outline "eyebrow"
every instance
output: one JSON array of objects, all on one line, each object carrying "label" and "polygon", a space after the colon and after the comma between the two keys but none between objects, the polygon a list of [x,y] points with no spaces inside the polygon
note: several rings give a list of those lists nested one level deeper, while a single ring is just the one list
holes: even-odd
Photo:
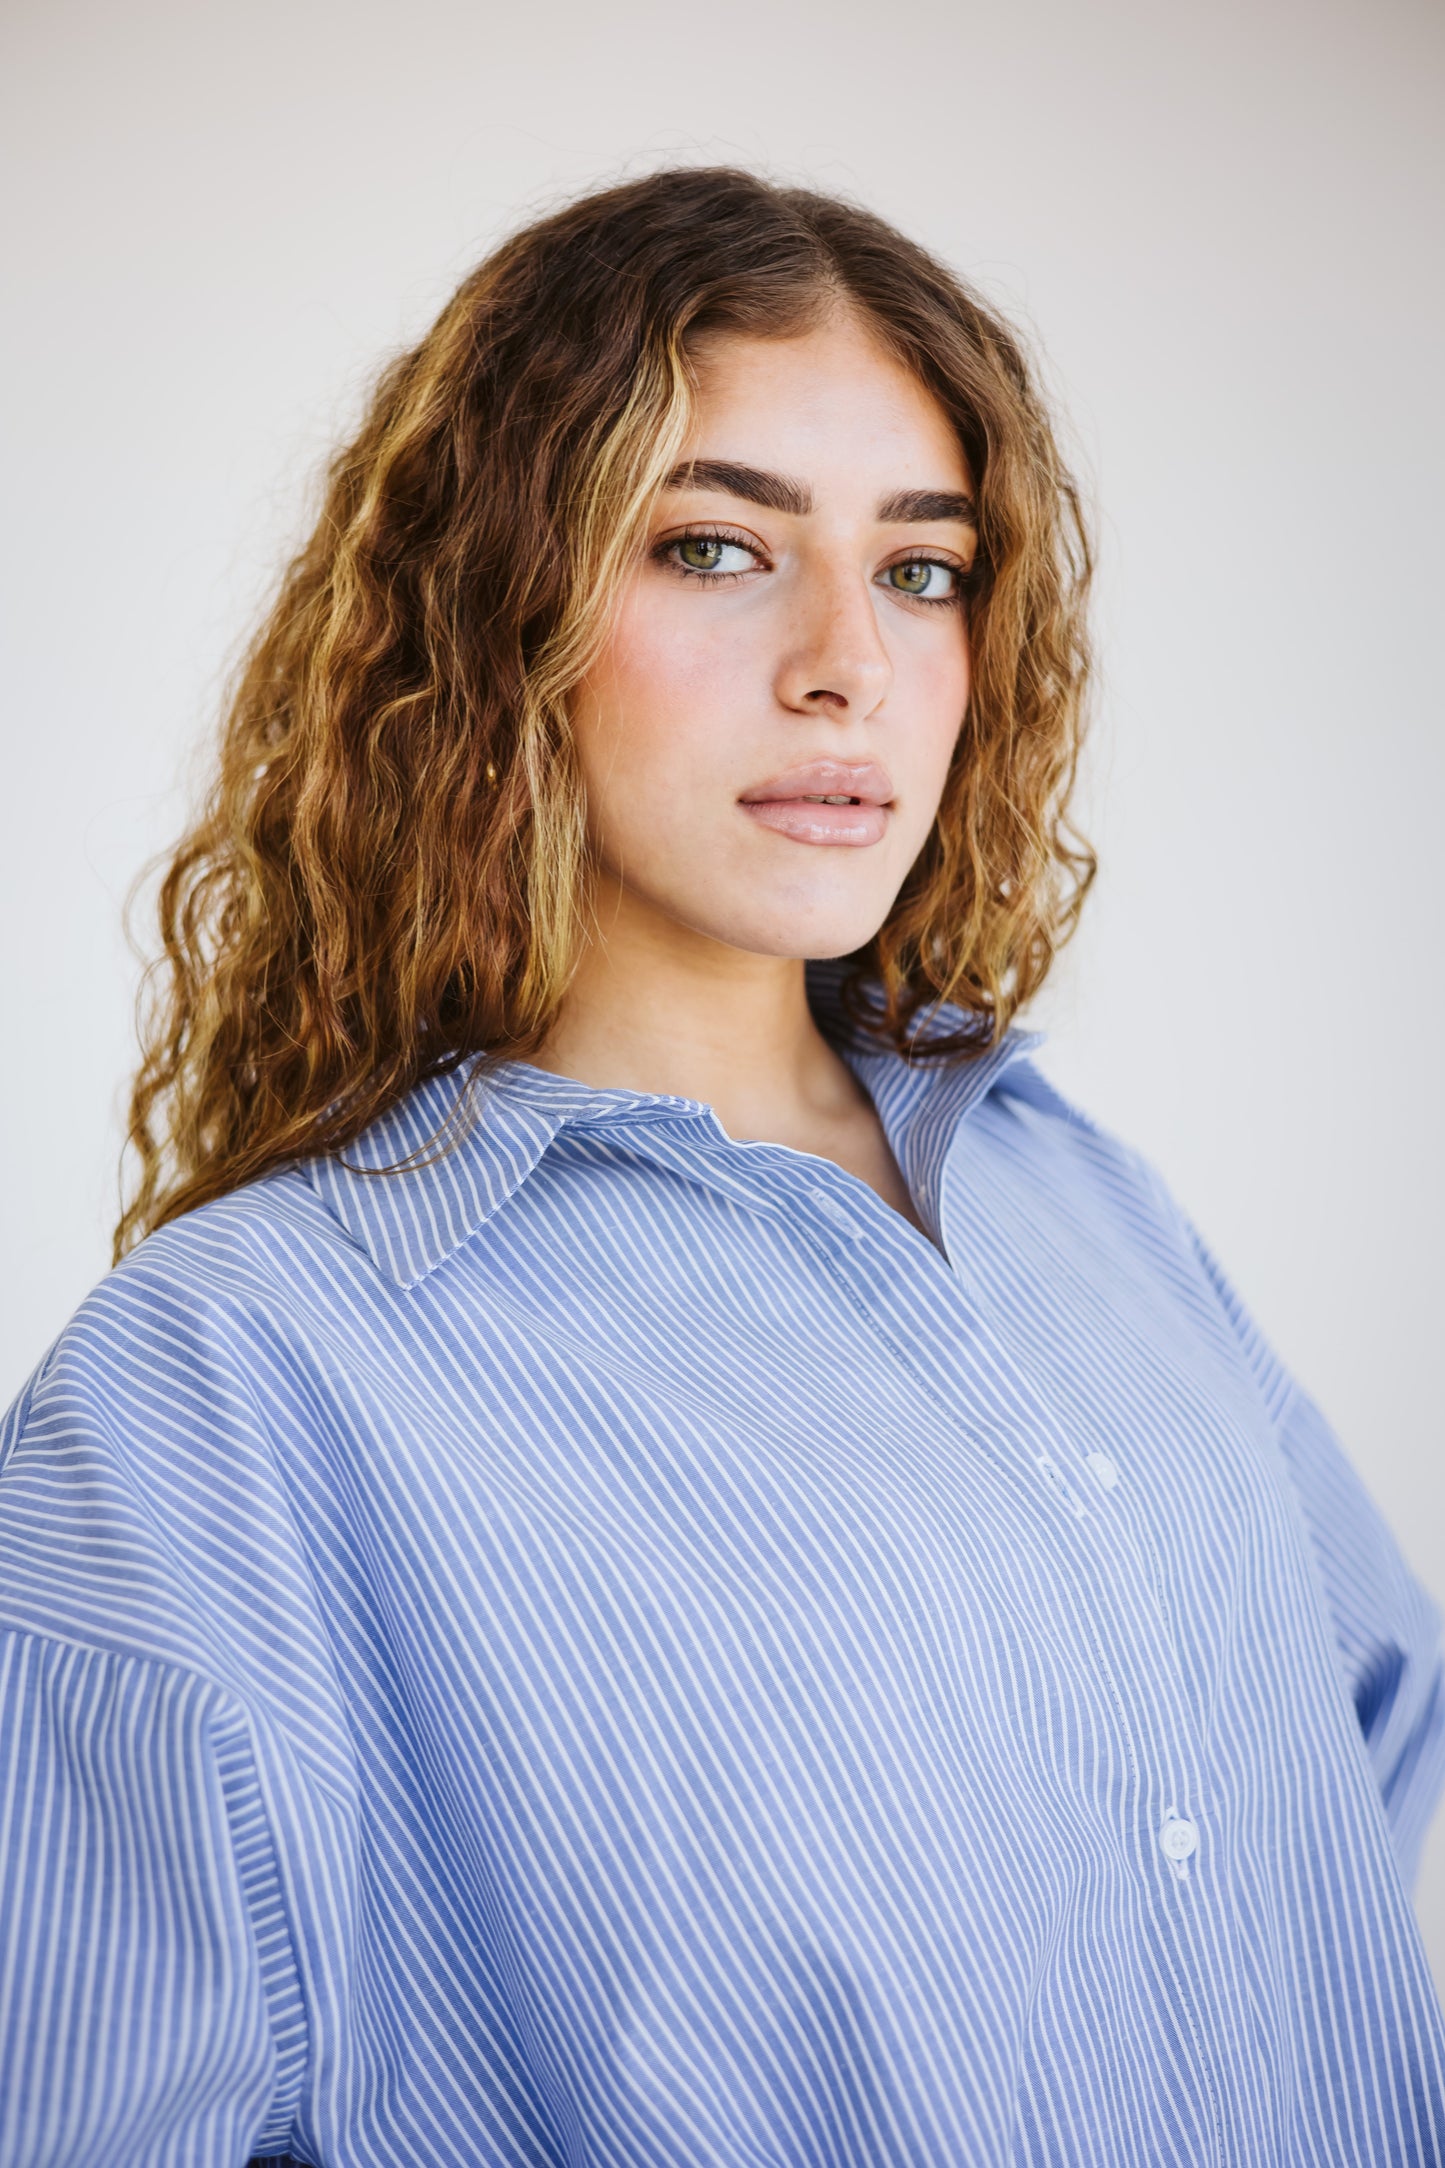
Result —
[{"label": "eyebrow", "polygon": [[946,521],[959,522],[972,526],[976,525],[977,517],[975,503],[966,493],[928,490],[903,490],[889,497],[879,506],[879,519],[884,522],[923,522]]},{"label": "eyebrow", "polygon": [[[677,466],[667,478],[665,488],[715,490],[790,516],[806,516],[815,508],[812,493],[806,484],[791,478],[726,460],[697,460]],[[879,504],[878,518],[884,522],[958,522],[972,526],[977,523],[974,501],[963,492],[915,489],[896,492]]]},{"label": "eyebrow", "polygon": [[786,477],[732,462],[716,460],[699,460],[686,463],[674,469],[667,479],[666,488],[690,488],[721,491],[772,510],[797,516],[805,516],[813,510],[812,494],[807,485]]}]

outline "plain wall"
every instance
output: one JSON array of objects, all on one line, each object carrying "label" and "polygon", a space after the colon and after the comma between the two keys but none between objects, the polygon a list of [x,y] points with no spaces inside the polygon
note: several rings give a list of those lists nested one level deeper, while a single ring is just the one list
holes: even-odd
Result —
[{"label": "plain wall", "polygon": [[[581,186],[671,160],[736,160],[859,195],[928,241],[1039,332],[1100,520],[1101,713],[1085,794],[1104,869],[1081,936],[1041,1006],[1055,1080],[1157,1159],[1281,1351],[1326,1408],[1427,1583],[1445,1600],[1445,1478],[1440,1457],[1442,1143],[1438,843],[1444,760],[1438,675],[1445,565],[1441,221],[1445,17],[1405,0],[1128,5],[1126,0],[952,0],[907,11],[858,0],[729,8],[565,0],[532,9],[444,0],[29,4],[8,14],[0,134],[13,322],[5,385],[3,939],[5,1205],[0,1400],[10,1397],[106,1262],[137,968],[118,931],[121,901],[139,866],[178,830],[224,667],[304,515],[307,478],[386,354],[422,329],[459,275],[514,222]],[[1445,1977],[1445,1825],[1439,1825],[1419,1901],[1438,1972]]]}]

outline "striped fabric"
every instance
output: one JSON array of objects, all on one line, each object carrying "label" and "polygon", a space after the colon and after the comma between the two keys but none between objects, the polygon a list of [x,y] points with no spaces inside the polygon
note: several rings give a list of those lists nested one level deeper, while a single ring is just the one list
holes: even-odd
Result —
[{"label": "striped fabric", "polygon": [[1445,1752],[1437,1621],[1315,1410],[1278,1366],[1149,1169],[1066,1107],[1015,1040],[969,1066],[912,1063],[848,1042],[933,1241],[829,1161],[728,1136],[701,1103],[581,1086],[514,1063],[481,1080],[477,1124],[454,1155],[400,1174],[372,1174],[424,1142],[457,1098],[456,1077],[427,1084],[338,1163],[282,1172],[151,1237],[85,1304],[12,1409],[0,1448],[0,2160],[6,2168],[210,2168],[281,2156],[330,2168],[1140,2168],[1445,2161],[1445,2038],[1405,1893]]}]

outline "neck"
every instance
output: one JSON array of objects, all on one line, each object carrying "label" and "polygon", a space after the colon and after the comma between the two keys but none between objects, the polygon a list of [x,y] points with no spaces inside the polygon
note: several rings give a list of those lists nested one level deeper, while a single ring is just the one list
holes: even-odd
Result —
[{"label": "neck", "polygon": [[729,1134],[738,1138],[777,1137],[855,1106],[862,1089],[821,1034],[808,1005],[803,961],[740,951],[664,916],[610,883],[595,903],[593,924],[557,1021],[534,1064],[592,1085],[688,1097],[712,1105]]}]

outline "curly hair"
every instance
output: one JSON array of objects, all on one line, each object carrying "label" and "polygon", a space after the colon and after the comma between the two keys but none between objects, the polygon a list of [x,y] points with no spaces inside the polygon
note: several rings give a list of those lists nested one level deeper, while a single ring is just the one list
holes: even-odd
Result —
[{"label": "curly hair", "polygon": [[972,690],[936,821],[884,924],[847,965],[844,998],[892,1044],[917,1047],[920,1012],[953,1003],[965,1021],[928,1041],[930,1055],[966,1058],[990,1044],[1039,985],[1076,918],[1095,865],[1067,820],[1089,671],[1084,606],[1092,561],[1080,503],[1018,337],[960,278],[876,216],[845,202],[729,169],[668,170],[585,198],[515,234],[468,277],[420,343],[385,369],[357,434],[332,460],[316,529],[289,567],[232,685],[209,802],[170,860],[158,894],[160,952],[146,975],[128,1138],[140,1175],[116,1232],[116,1257],[153,1228],[287,1162],[341,1151],[415,1084],[476,1054],[526,1058],[556,1019],[582,935],[589,872],[580,777],[569,733],[569,699],[603,635],[609,605],[691,421],[691,346],[706,334],[787,335],[842,302],[860,314],[951,417],[977,484],[980,556],[969,608]]}]

